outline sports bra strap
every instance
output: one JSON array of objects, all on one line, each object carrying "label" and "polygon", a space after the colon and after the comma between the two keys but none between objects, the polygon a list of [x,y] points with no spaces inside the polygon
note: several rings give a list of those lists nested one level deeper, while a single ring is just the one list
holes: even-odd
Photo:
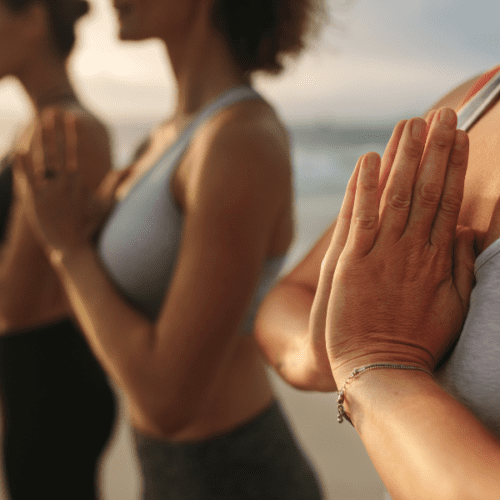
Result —
[{"label": "sports bra strap", "polygon": [[500,67],[496,67],[483,75],[470,90],[463,102],[463,104],[457,114],[458,118],[457,128],[467,132],[483,114],[491,103],[500,95]]}]

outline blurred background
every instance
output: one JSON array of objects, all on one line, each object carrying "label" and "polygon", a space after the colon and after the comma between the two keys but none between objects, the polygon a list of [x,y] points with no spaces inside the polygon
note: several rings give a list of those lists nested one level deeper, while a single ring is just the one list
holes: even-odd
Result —
[{"label": "blurred background", "polygon": [[[382,153],[394,125],[399,119],[422,114],[441,96],[459,83],[500,62],[500,3],[489,0],[354,0],[328,0],[331,19],[322,37],[308,53],[290,64],[286,73],[277,79],[258,78],[256,87],[277,109],[288,126],[292,143],[297,199],[297,238],[288,262],[289,267],[304,255],[317,238],[333,220],[340,206],[346,183],[359,155],[370,150]],[[85,103],[110,126],[113,133],[113,153],[117,167],[124,166],[139,141],[155,123],[165,118],[173,108],[175,89],[162,47],[156,41],[122,44],[115,39],[116,24],[110,0],[91,0],[93,11],[79,25],[79,41],[70,64],[72,77]],[[335,394],[307,394],[291,389],[271,375],[291,423],[322,477],[330,500],[373,500],[382,498],[383,488],[354,430],[347,424],[340,426],[336,423]],[[103,464],[101,477],[102,497],[109,500],[139,499],[140,482],[130,445],[130,435],[123,401],[121,422]],[[31,116],[32,110],[24,93],[14,81],[0,81],[0,156],[7,151],[16,132]]]}]

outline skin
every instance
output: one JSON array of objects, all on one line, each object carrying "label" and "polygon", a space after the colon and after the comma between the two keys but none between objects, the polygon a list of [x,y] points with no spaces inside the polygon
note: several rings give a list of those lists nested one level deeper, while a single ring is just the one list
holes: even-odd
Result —
[{"label": "skin", "polygon": [[[332,240],[343,239],[344,249],[337,260],[326,258],[320,277],[335,268],[328,301],[326,320],[326,346],[334,379],[341,387],[355,368],[381,362],[409,365],[432,371],[442,355],[456,338],[464,320],[473,283],[474,232],[468,228],[456,231],[463,193],[468,151],[467,135],[460,131],[454,134],[451,110],[442,109],[437,114],[444,127],[437,126],[434,119],[425,149],[418,151],[416,140],[403,133],[400,149],[412,151],[411,157],[401,162],[396,158],[380,208],[376,195],[379,163],[377,155],[369,154],[363,159],[354,197],[348,203],[352,208],[348,235],[335,235]],[[498,470],[500,462],[500,442],[463,406],[446,393],[428,374],[418,371],[380,369],[366,372],[351,380],[346,390],[344,406],[382,479],[394,499],[450,499],[497,498],[500,493]],[[395,455],[399,464],[394,467]]]},{"label": "skin", "polygon": [[[88,186],[95,189],[111,167],[107,130],[101,123],[81,106],[74,93],[66,69],[66,61],[60,57],[52,43],[47,13],[43,5],[36,3],[22,12],[13,12],[0,0],[0,79],[9,76],[15,76],[24,87],[32,103],[36,119],[47,105],[57,103],[59,96],[63,96],[60,106],[71,109],[80,116],[81,147],[85,154],[82,160],[82,173]],[[0,250],[0,334],[4,334],[57,320],[69,316],[70,309],[59,281],[38,242],[34,238],[17,195],[10,216],[7,237]],[[20,136],[14,147],[18,152],[31,149],[34,124],[30,124]],[[85,146],[92,143],[92,148]]]},{"label": "skin", "polygon": [[[328,248],[337,223],[336,219],[300,263],[272,289],[262,304],[256,322],[255,335],[269,364],[274,367],[283,379],[299,389],[327,392],[337,390],[325,355],[323,330],[322,325],[310,324],[311,311],[322,305],[317,303],[321,294],[317,295],[321,265]],[[497,222],[500,216],[496,207],[500,183],[495,159],[500,150],[491,138],[496,132],[496,121],[500,115],[500,107],[497,102],[469,131],[471,146],[468,172],[465,181],[465,192],[458,223],[473,229],[476,234],[476,249],[477,255],[500,236],[500,227]],[[456,88],[434,105],[432,110],[444,106],[457,110],[469,91],[481,77],[476,77]],[[396,126],[382,161],[379,195],[384,183],[388,167],[391,163],[406,122],[402,121]],[[433,116],[434,112],[429,112],[427,118],[428,122]]]},{"label": "skin", "polygon": [[[26,205],[30,221],[64,285],[74,311],[94,352],[108,372],[127,394],[133,425],[145,434],[176,440],[197,440],[231,429],[255,416],[270,404],[273,396],[262,360],[253,336],[242,336],[239,327],[258,280],[261,266],[266,258],[286,253],[293,236],[291,167],[286,133],[272,109],[259,99],[234,105],[210,120],[197,134],[173,176],[171,187],[176,202],[184,214],[184,223],[178,261],[158,319],[153,324],[122,300],[110,281],[88,237],[92,230],[92,219],[97,227],[103,213],[91,216],[95,201],[82,186],[77,159],[69,165],[61,160],[56,168],[60,171],[54,182],[44,183],[30,167],[31,159],[26,156],[19,166],[25,177]],[[131,168],[126,180],[108,192],[107,197],[122,198],[145,172],[155,164],[160,154],[206,104],[228,89],[249,82],[235,64],[226,44],[208,20],[211,1],[117,0],[121,40],[158,38],[164,41],[178,87],[178,103],[173,117],[155,130],[142,156]],[[44,146],[50,150],[51,133],[47,133]]]},{"label": "skin", "polygon": [[[456,337],[463,321],[473,267],[472,244],[477,255],[500,237],[500,224],[498,158],[500,147],[496,139],[500,106],[497,101],[469,132],[470,151],[466,176],[464,159],[449,161],[447,175],[443,174],[456,137],[450,128],[443,136],[429,136],[427,148],[434,147],[437,160],[433,163],[441,177],[428,192],[427,199],[415,196],[409,205],[408,194],[411,183],[406,180],[406,191],[396,197],[382,196],[380,216],[377,195],[378,160],[373,156],[360,162],[365,172],[362,182],[352,179],[346,197],[348,207],[330,228],[301,263],[272,291],[262,306],[257,326],[259,338],[274,338],[275,353],[268,347],[268,357],[285,379],[306,390],[333,390],[342,386],[354,368],[381,361],[417,366],[430,370]],[[449,396],[430,376],[422,372],[398,370],[371,370],[350,382],[344,406],[382,479],[394,499],[463,499],[499,497],[498,465],[500,461],[500,443],[469,410]],[[402,164],[414,164],[421,151],[404,131],[408,125],[403,122],[396,127],[389,149],[399,142],[402,153],[410,154]],[[465,83],[443,98],[434,108],[446,105],[457,110],[478,78]],[[448,189],[437,206],[435,186],[442,186],[443,178]],[[453,255],[451,242],[457,223],[473,229],[458,232]],[[396,208],[407,218],[390,220],[385,215]],[[422,195],[422,175],[417,175],[413,191]],[[426,223],[425,230],[417,229],[415,214]],[[390,238],[391,231],[406,234],[405,238]],[[424,253],[408,259],[415,247]],[[344,229],[356,221],[352,234]],[[288,322],[286,331],[280,325],[283,318]],[[436,230],[435,219],[442,222],[440,229]],[[438,263],[429,272],[428,262]],[[404,177],[399,184],[390,184],[394,193]],[[345,228],[337,232],[336,227],[342,223]],[[450,171],[454,176],[454,187],[450,180]],[[381,295],[391,299],[379,301]],[[399,463],[394,467],[395,455]]]}]

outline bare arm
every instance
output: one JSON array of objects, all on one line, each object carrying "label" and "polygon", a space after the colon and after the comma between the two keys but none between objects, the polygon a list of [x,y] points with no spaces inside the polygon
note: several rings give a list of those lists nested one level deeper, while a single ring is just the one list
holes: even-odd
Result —
[{"label": "bare arm", "polygon": [[257,282],[277,216],[281,212],[290,181],[290,171],[287,158],[274,138],[259,128],[240,127],[230,122],[200,147],[201,166],[186,191],[187,197],[184,208],[184,223],[178,261],[162,309],[156,322],[150,322],[126,303],[113,287],[93,248],[76,238],[52,250],[53,260],[90,345],[109,373],[125,391],[146,420],[160,426],[165,433],[177,431],[189,422],[203,404],[226,359],[231,355],[235,337]]},{"label": "bare arm", "polygon": [[[431,371],[458,334],[467,311],[473,276],[473,233],[465,229],[454,235],[463,193],[468,147],[464,132],[451,133],[449,114],[437,113],[426,146],[411,162],[396,161],[387,188],[387,196],[380,209],[375,195],[377,158],[366,155],[359,178],[349,236],[334,275],[327,316],[327,345],[333,373],[339,385],[345,387],[344,405],[374,464],[394,499],[453,499],[499,498],[500,492],[500,442],[462,405],[445,393],[429,375],[418,371],[382,368],[367,371],[343,385],[355,368],[382,362],[414,366]],[[411,142],[410,133],[402,137],[402,147]]]},{"label": "bare arm", "polygon": [[[324,358],[321,354],[323,345],[314,342],[314,328],[309,321],[319,280],[321,265],[335,230],[337,218],[297,266],[274,287],[263,302],[256,322],[255,335],[268,362],[286,382],[299,389],[325,391],[333,391],[336,387]],[[469,91],[482,76],[477,76],[465,82],[450,92],[429,109],[432,110],[444,106],[458,109]],[[393,161],[398,141],[401,136],[403,121],[396,128],[383,158],[380,191],[383,187],[384,175],[387,176]],[[427,112],[428,120],[432,119],[432,112]]]},{"label": "bare arm", "polygon": [[420,372],[408,372],[393,370],[373,370],[359,378],[349,389],[350,410],[354,425],[366,448],[372,461],[394,500],[404,499],[463,500],[500,498],[500,443],[468,410],[449,395],[429,376]]},{"label": "bare arm", "polygon": [[[321,265],[330,247],[330,259],[337,259],[343,247],[342,239],[349,227],[350,211],[349,201],[354,194],[357,171],[359,167],[359,161],[347,186],[343,205],[340,214],[301,262],[271,290],[261,306],[256,321],[255,336],[268,362],[287,383],[299,389],[327,392],[337,390],[325,352],[324,335],[326,318],[313,312],[323,307],[324,294],[316,294],[318,288],[330,286],[331,280],[320,280]],[[378,194],[381,198],[396,153],[398,144],[406,122],[401,120],[397,125],[389,142],[382,160],[382,167],[379,182]],[[332,247],[332,239],[340,243]]]},{"label": "bare arm", "polygon": [[[22,206],[18,199],[18,194],[14,192],[13,202],[10,212],[7,237],[2,249],[0,267],[1,285],[5,291],[0,298],[0,314],[7,325],[23,326],[50,319],[54,316],[68,313],[67,305],[57,277],[53,271],[39,243],[33,235]],[[106,128],[95,118],[81,111],[79,123],[82,175],[84,183],[91,189],[95,189],[110,169],[111,163],[109,140]],[[28,149],[31,142],[32,129],[23,134],[19,149]]]}]

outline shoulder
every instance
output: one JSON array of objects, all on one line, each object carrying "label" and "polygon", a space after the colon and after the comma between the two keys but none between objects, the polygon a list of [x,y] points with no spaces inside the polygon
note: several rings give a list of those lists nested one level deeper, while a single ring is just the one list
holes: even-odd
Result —
[{"label": "shoulder", "polygon": [[281,160],[280,164],[289,163],[289,144],[287,131],[270,106],[263,101],[248,101],[231,107],[221,112],[204,127],[199,136],[200,143],[204,143],[207,153],[218,152],[224,159],[232,158],[251,161],[253,157],[257,156],[261,159],[276,160]]},{"label": "shoulder", "polygon": [[436,109],[444,106],[446,107],[450,107],[456,110],[460,108],[468,94],[480,83],[484,76],[489,74],[499,67],[498,66],[485,72],[475,76],[464,82],[459,85],[445,95],[429,109]]},{"label": "shoulder", "polygon": [[204,126],[196,136],[190,149],[192,162],[197,164],[192,170],[198,174],[190,176],[196,184],[191,192],[198,192],[201,188],[206,191],[222,189],[228,194],[230,185],[233,195],[252,196],[259,190],[261,199],[267,191],[266,187],[273,187],[276,197],[289,189],[292,175],[289,143],[287,131],[270,106],[263,101],[249,101],[231,107],[221,112]]}]

